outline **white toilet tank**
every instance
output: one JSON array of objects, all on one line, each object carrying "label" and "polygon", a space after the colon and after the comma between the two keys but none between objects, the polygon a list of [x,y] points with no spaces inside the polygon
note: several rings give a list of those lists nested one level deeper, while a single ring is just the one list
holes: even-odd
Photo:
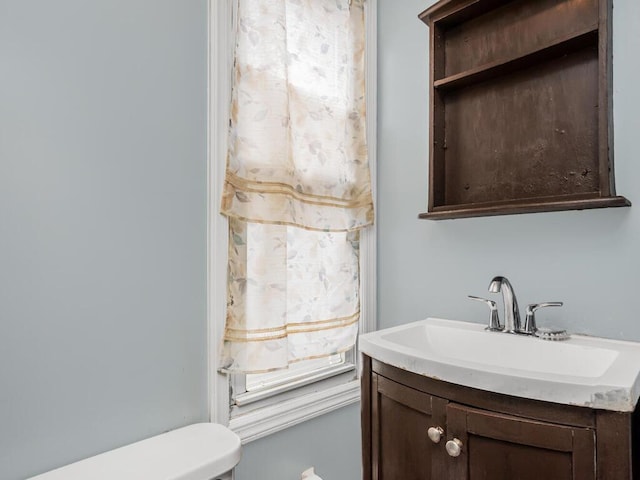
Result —
[{"label": "white toilet tank", "polygon": [[230,478],[230,473],[240,460],[241,446],[239,436],[220,424],[200,423],[178,429],[68,465],[34,477],[28,480],[213,480]]}]

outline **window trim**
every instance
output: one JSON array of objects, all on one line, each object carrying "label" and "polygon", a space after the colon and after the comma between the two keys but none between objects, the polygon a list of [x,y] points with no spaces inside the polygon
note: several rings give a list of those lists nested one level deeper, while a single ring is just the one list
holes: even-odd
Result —
[{"label": "window trim", "polygon": [[[323,381],[321,389],[300,387],[300,395],[244,412],[231,418],[229,375],[217,372],[218,350],[222,342],[226,312],[227,253],[228,245],[228,223],[226,218],[218,213],[224,175],[227,146],[227,135],[232,74],[236,0],[209,0],[208,135],[207,189],[208,193],[207,268],[208,370],[209,411],[210,421],[227,425],[240,436],[243,443],[249,442],[342,407],[358,402],[360,398],[360,376],[361,368],[359,356],[355,359],[357,378],[339,383]],[[365,0],[365,24],[366,37],[365,58],[367,97],[367,138],[374,206],[376,202],[376,143],[377,121],[376,117],[377,77],[377,0]],[[377,325],[376,276],[376,226],[361,230],[360,249],[360,333],[374,331]]]}]

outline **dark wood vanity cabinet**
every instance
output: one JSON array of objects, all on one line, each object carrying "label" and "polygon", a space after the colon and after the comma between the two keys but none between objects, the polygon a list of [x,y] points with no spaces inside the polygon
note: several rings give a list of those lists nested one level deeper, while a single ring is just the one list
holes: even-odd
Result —
[{"label": "dark wood vanity cabinet", "polygon": [[446,401],[442,399],[408,387],[389,379],[373,374],[372,379],[371,430],[372,434],[372,460],[376,473],[369,478],[381,480],[402,479],[410,480],[425,479],[425,472],[432,472],[432,478],[442,478],[444,472],[442,462],[443,458],[439,455],[440,445],[433,443],[426,433],[431,426],[444,425]]},{"label": "dark wood vanity cabinet", "polygon": [[515,416],[499,414],[456,404],[448,404],[446,424],[449,435],[459,440],[463,447],[459,456],[451,458],[448,462],[452,479],[492,480],[501,479],[539,480],[543,479],[564,480],[595,480],[595,429],[575,427],[537,421]]},{"label": "dark wood vanity cabinet", "polygon": [[[554,404],[502,395],[451,384],[398,369],[364,356],[362,386],[363,480],[623,480],[640,478],[633,475],[633,444],[635,414],[593,410],[588,408]],[[429,428],[442,428],[441,440],[437,443],[428,436]],[[448,453],[447,442],[454,443],[453,449]]]}]

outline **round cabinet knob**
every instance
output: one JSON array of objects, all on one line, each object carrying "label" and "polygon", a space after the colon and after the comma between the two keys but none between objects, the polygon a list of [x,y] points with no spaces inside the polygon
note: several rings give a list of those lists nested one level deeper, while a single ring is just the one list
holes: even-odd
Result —
[{"label": "round cabinet knob", "polygon": [[452,457],[457,457],[461,454],[463,444],[462,443],[459,439],[455,438],[454,439],[447,441],[446,445],[445,446],[447,453]]},{"label": "round cabinet knob", "polygon": [[439,443],[443,434],[444,434],[444,430],[440,427],[438,426],[436,427],[430,427],[428,430],[428,436],[430,440],[434,443]]}]

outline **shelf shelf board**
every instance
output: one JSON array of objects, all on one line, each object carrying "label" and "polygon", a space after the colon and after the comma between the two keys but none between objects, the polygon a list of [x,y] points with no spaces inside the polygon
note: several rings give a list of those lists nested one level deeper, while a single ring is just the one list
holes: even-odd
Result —
[{"label": "shelf shelf board", "polygon": [[433,81],[433,87],[440,91],[444,91],[462,87],[531,66],[539,62],[566,54],[590,45],[598,46],[598,25],[594,24],[583,30],[558,38],[553,42],[514,58],[502,59]]},{"label": "shelf shelf board", "polygon": [[432,211],[419,214],[419,218],[424,219],[437,220],[511,214],[544,212],[615,207],[626,207],[631,206],[631,202],[623,196],[606,197],[576,198],[572,195],[565,198],[559,197],[528,199],[516,201],[494,202],[482,204],[474,204],[443,206],[434,207]]}]

